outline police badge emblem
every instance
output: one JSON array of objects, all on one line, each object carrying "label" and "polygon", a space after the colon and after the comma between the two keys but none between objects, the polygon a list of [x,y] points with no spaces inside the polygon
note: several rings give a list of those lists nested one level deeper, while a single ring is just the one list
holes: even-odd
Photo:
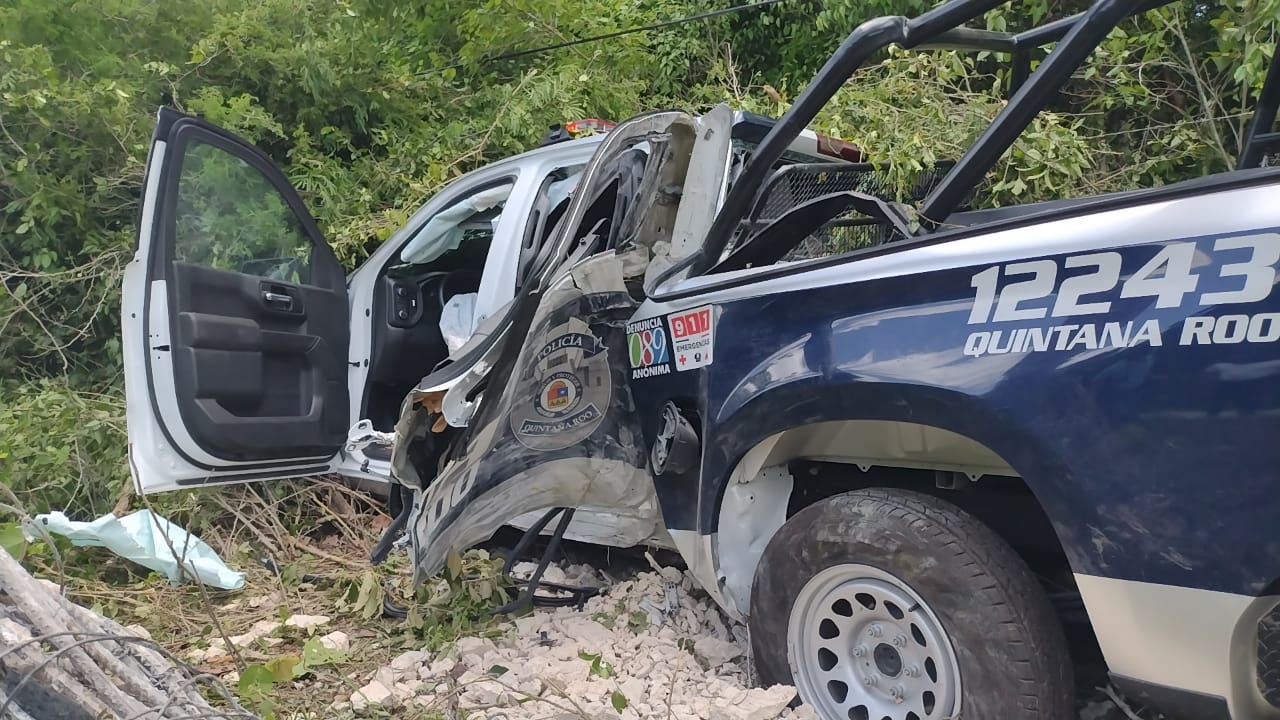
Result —
[{"label": "police badge emblem", "polygon": [[612,395],[612,382],[606,348],[582,320],[572,318],[553,327],[542,336],[548,338],[528,360],[520,378],[519,386],[522,396],[515,403],[509,417],[513,433],[522,445],[536,451],[552,451],[568,448],[588,438],[600,426]]}]

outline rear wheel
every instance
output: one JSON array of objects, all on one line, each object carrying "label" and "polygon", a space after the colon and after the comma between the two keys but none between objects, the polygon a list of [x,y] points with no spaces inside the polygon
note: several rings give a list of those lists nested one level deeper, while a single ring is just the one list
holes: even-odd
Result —
[{"label": "rear wheel", "polygon": [[959,509],[933,497],[904,491],[863,490],[827,499],[796,514],[772,538],[759,563],[753,585],[750,625],[754,655],[763,682],[795,684],[801,698],[827,720],[940,720],[946,718],[1000,718],[1004,720],[1065,720],[1072,716],[1073,686],[1069,659],[1060,624],[1045,595],[1019,557],[993,531]]}]

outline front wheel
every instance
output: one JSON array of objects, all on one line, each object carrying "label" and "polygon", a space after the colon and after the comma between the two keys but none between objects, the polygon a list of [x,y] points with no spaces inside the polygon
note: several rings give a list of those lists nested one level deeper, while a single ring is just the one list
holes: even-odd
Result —
[{"label": "front wheel", "polygon": [[759,563],[753,583],[750,623],[753,652],[763,682],[794,684],[801,698],[827,720],[936,720],[999,718],[1003,720],[1066,720],[1072,716],[1073,678],[1061,626],[1044,592],[1019,557],[989,528],[954,506],[929,496],[905,491],[863,490],[829,498],[797,513],[771,539]]}]

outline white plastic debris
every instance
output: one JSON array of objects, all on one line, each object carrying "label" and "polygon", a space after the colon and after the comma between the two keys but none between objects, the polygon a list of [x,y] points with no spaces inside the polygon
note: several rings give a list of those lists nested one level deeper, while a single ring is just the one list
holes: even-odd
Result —
[{"label": "white plastic debris", "polygon": [[171,522],[144,509],[121,518],[108,514],[90,522],[72,521],[59,511],[37,516],[34,520],[50,532],[65,536],[77,547],[104,547],[124,558],[155,571],[163,573],[174,583],[196,576],[204,584],[221,589],[236,590],[244,586],[244,575],[229,568],[208,545]]},{"label": "white plastic debris", "polygon": [[350,638],[347,633],[340,631],[335,631],[321,637],[319,641],[322,646],[330,650],[336,650],[345,652],[350,650],[351,644]]},{"label": "white plastic debris", "polygon": [[[229,638],[231,644],[237,647],[247,647],[276,632],[282,625],[279,621],[269,620],[258,620],[247,632]],[[210,644],[211,649],[223,644],[221,638],[215,638]]]},{"label": "white plastic debris", "polygon": [[306,630],[312,630],[327,624],[332,620],[328,616],[316,615],[304,615],[299,614],[292,615],[284,622],[285,626]]}]

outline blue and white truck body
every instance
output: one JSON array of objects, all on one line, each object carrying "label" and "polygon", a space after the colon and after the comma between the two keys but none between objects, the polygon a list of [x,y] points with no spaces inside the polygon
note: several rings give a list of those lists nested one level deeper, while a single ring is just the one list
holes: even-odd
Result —
[{"label": "blue and white truck body", "polygon": [[[880,17],[859,26],[776,124],[719,107],[699,117],[673,110],[640,114],[595,137],[554,145],[472,172],[431,200],[354,274],[345,274],[285,176],[249,144],[199,119],[161,110],[147,170],[136,255],[126,272],[123,306],[131,465],[140,492],[333,472],[392,485],[393,530],[407,532],[418,580],[438,573],[449,553],[482,542],[507,523],[540,530],[538,513],[576,512],[576,538],[622,546],[652,544],[677,550],[705,593],[748,626],[760,680],[793,684],[824,720],[1070,719],[1084,635],[1121,691],[1173,717],[1280,718],[1280,437],[1280,171],[1263,160],[1279,148],[1280,53],[1272,63],[1235,169],[1155,189],[1000,208],[970,201],[975,187],[1051,96],[1119,21],[1162,2],[1098,0],[1082,13],[1016,35],[966,28],[997,0],[951,0],[916,18]],[[880,167],[848,145],[803,130],[851,73],[889,44],[985,51],[1011,60],[1010,102],[965,154],[900,195],[878,192]],[[263,237],[218,236],[238,211],[246,223],[279,219]],[[1032,73],[1029,51],[1053,45]]]},{"label": "blue and white truck body", "polygon": [[[857,163],[799,167],[789,207],[761,222],[786,140],[834,90],[820,75],[741,170],[666,157],[649,171],[665,178],[671,211],[619,244],[559,265],[514,331],[522,339],[440,399],[444,418],[467,429],[460,448],[418,492],[411,527],[420,571],[434,573],[448,549],[480,541],[512,513],[552,507],[641,509],[656,500],[662,523],[701,586],[730,614],[750,621],[757,664],[766,680],[792,681],[824,717],[1068,717],[1072,670],[1059,620],[1063,597],[1080,603],[1114,683],[1149,706],[1193,717],[1280,718],[1280,546],[1270,538],[1280,511],[1280,382],[1280,296],[1275,291],[1280,253],[1280,171],[1244,159],[1236,170],[1159,188],[1080,199],[971,211],[959,207],[966,188],[1030,120],[1025,112],[1079,63],[1079,45],[1095,42],[1141,4],[1103,1],[1080,15],[1027,34],[1026,42],[1060,42],[985,135],[913,209],[842,186],[806,191],[799,173],[874,173]],[[859,28],[823,72],[842,71],[877,47],[942,42],[995,51],[1015,49],[1020,38],[959,28],[983,8],[962,0],[915,19],[881,18]],[[889,238],[815,257],[786,260],[788,250],[856,215]],[[929,574],[968,541],[975,552],[952,561],[990,571],[985,584]],[[714,121],[663,118],[699,128],[687,153],[717,156]],[[604,167],[627,140],[608,139],[595,157]],[[867,597],[868,620],[844,613],[852,597]],[[1276,109],[1260,106],[1256,134],[1269,133]],[[824,549],[842,531],[852,550]],[[986,670],[1005,663],[1026,673]],[[1002,626],[1027,630],[999,638]]]}]

